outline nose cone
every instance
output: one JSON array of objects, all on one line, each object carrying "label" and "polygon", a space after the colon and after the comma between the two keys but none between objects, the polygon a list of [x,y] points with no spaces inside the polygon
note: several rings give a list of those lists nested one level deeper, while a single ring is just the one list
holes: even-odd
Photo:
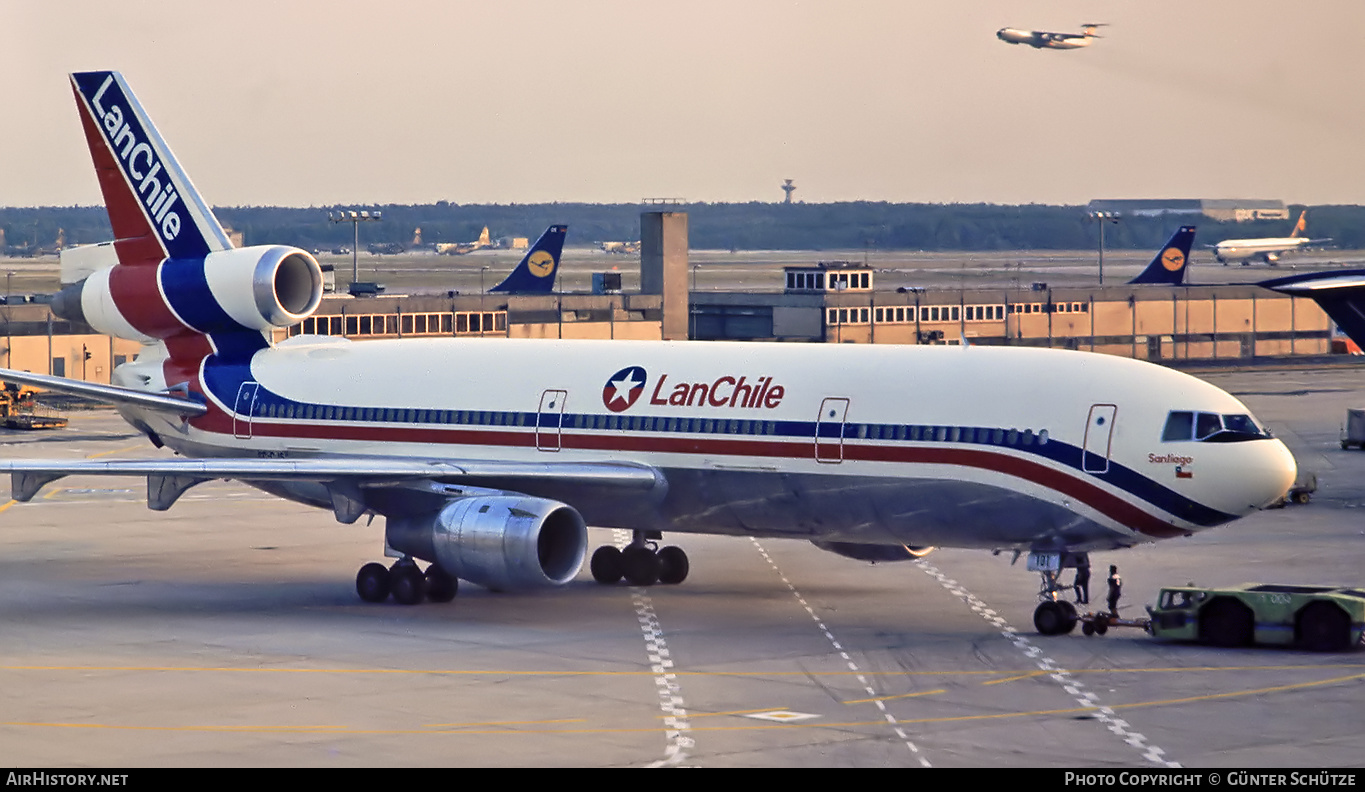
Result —
[{"label": "nose cone", "polygon": [[1236,502],[1232,505],[1247,512],[1262,508],[1276,501],[1287,493],[1297,477],[1297,466],[1293,455],[1280,440],[1264,440],[1245,444],[1247,452],[1235,463],[1237,475],[1235,479]]}]

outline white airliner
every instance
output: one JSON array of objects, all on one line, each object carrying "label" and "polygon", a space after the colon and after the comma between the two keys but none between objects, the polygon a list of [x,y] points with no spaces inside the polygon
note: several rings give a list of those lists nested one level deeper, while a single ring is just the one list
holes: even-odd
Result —
[{"label": "white airliner", "polygon": [[588,552],[587,525],[632,529],[635,538],[623,552],[606,545],[592,554],[592,573],[599,582],[680,583],[689,569],[683,550],[654,545],[664,531],[797,538],[854,559],[905,559],[940,545],[1024,552],[1049,586],[1034,619],[1044,633],[1071,630],[1075,609],[1057,598],[1057,572],[1086,554],[1184,535],[1235,520],[1282,496],[1296,476],[1294,459],[1232,395],[1193,377],[1140,361],[1079,352],[1001,347],[796,345],[755,343],[425,339],[365,341],[299,336],[272,347],[265,331],[295,324],[317,307],[322,291],[318,265],[307,252],[282,245],[231,249],[214,218],[118,73],[72,74],[73,88],[114,231],[120,262],[63,291],[54,309],[109,333],[148,342],[141,356],[115,369],[113,386],[0,370],[1,379],[104,398],[153,443],[181,455],[157,459],[9,461],[14,499],[28,501],[49,481],[76,474],[145,476],[150,508],[167,510],[186,489],[210,479],[235,479],[289,499],[331,510],[341,523],[381,515],[390,567],[367,563],[355,582],[363,600],[450,600],[459,578],[494,589],[563,585],[577,575]]},{"label": "white airliner", "polygon": [[1216,259],[1224,264],[1232,262],[1241,262],[1245,264],[1253,259],[1260,259],[1270,265],[1275,265],[1283,253],[1330,242],[1331,238],[1311,239],[1300,235],[1306,231],[1306,209],[1300,215],[1289,237],[1275,238],[1235,239],[1225,240],[1211,246]]},{"label": "white airliner", "polygon": [[1031,31],[1009,28],[1003,28],[997,31],[997,38],[1012,44],[1024,44],[1040,49],[1044,48],[1057,49],[1076,49],[1090,46],[1092,39],[1100,38],[1096,32],[1099,27],[1105,26],[1105,23],[1084,23],[1082,27],[1082,33],[1077,34],[1042,31]]}]

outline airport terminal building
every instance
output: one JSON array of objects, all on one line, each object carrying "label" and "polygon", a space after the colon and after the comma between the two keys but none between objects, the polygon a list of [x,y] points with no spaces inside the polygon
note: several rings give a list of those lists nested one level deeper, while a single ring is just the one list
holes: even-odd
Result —
[{"label": "airport terminal building", "polygon": [[[750,340],[793,343],[960,344],[1030,346],[1091,351],[1155,361],[1230,361],[1272,357],[1318,356],[1345,350],[1326,314],[1310,299],[1290,297],[1252,285],[1076,287],[877,289],[875,270],[861,263],[835,262],[785,268],[782,292],[690,291],[688,282],[687,215],[675,212],[649,212],[642,215],[641,293],[517,295],[483,294],[328,296],[313,316],[275,335],[277,341],[296,335],[338,336],[355,339],[418,337]],[[113,368],[138,353],[139,344],[98,334],[88,327],[56,318],[42,302],[12,298],[0,314],[7,331],[2,366],[107,384]]]}]

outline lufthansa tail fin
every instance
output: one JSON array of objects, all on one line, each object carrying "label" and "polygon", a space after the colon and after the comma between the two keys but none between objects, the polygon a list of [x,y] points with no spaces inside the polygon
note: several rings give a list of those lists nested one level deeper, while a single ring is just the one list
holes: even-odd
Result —
[{"label": "lufthansa tail fin", "polygon": [[1291,238],[1297,238],[1306,233],[1306,210],[1303,210],[1300,215],[1290,235]]},{"label": "lufthansa tail fin", "polygon": [[531,247],[518,265],[505,280],[489,291],[493,292],[520,293],[550,293],[553,289],[567,229],[567,225],[551,225]]},{"label": "lufthansa tail fin", "polygon": [[1359,346],[1365,349],[1365,268],[1355,270],[1333,271],[1292,276],[1261,282],[1261,287],[1298,297],[1307,297],[1313,299],[1347,336]]},{"label": "lufthansa tail fin", "polygon": [[1196,230],[1196,226],[1181,226],[1171,237],[1149,264],[1130,284],[1152,284],[1181,285],[1184,279],[1189,256]]},{"label": "lufthansa tail fin", "polygon": [[208,253],[232,248],[225,233],[118,71],[97,71],[70,74],[71,84],[116,241],[119,259],[122,264],[157,263],[166,258],[183,259],[201,258]]}]

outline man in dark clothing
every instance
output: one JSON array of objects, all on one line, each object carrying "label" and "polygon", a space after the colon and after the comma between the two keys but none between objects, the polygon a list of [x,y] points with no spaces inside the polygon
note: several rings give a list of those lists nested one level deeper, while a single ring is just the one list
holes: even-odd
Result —
[{"label": "man in dark clothing", "polygon": [[1088,559],[1082,558],[1078,562],[1076,569],[1075,578],[1073,582],[1073,586],[1077,604],[1088,604],[1088,586],[1090,578],[1090,571]]},{"label": "man in dark clothing", "polygon": [[1121,593],[1122,581],[1117,569],[1116,565],[1111,565],[1109,575],[1107,580],[1108,588],[1107,602],[1110,613],[1115,616],[1118,616],[1117,608]]}]

